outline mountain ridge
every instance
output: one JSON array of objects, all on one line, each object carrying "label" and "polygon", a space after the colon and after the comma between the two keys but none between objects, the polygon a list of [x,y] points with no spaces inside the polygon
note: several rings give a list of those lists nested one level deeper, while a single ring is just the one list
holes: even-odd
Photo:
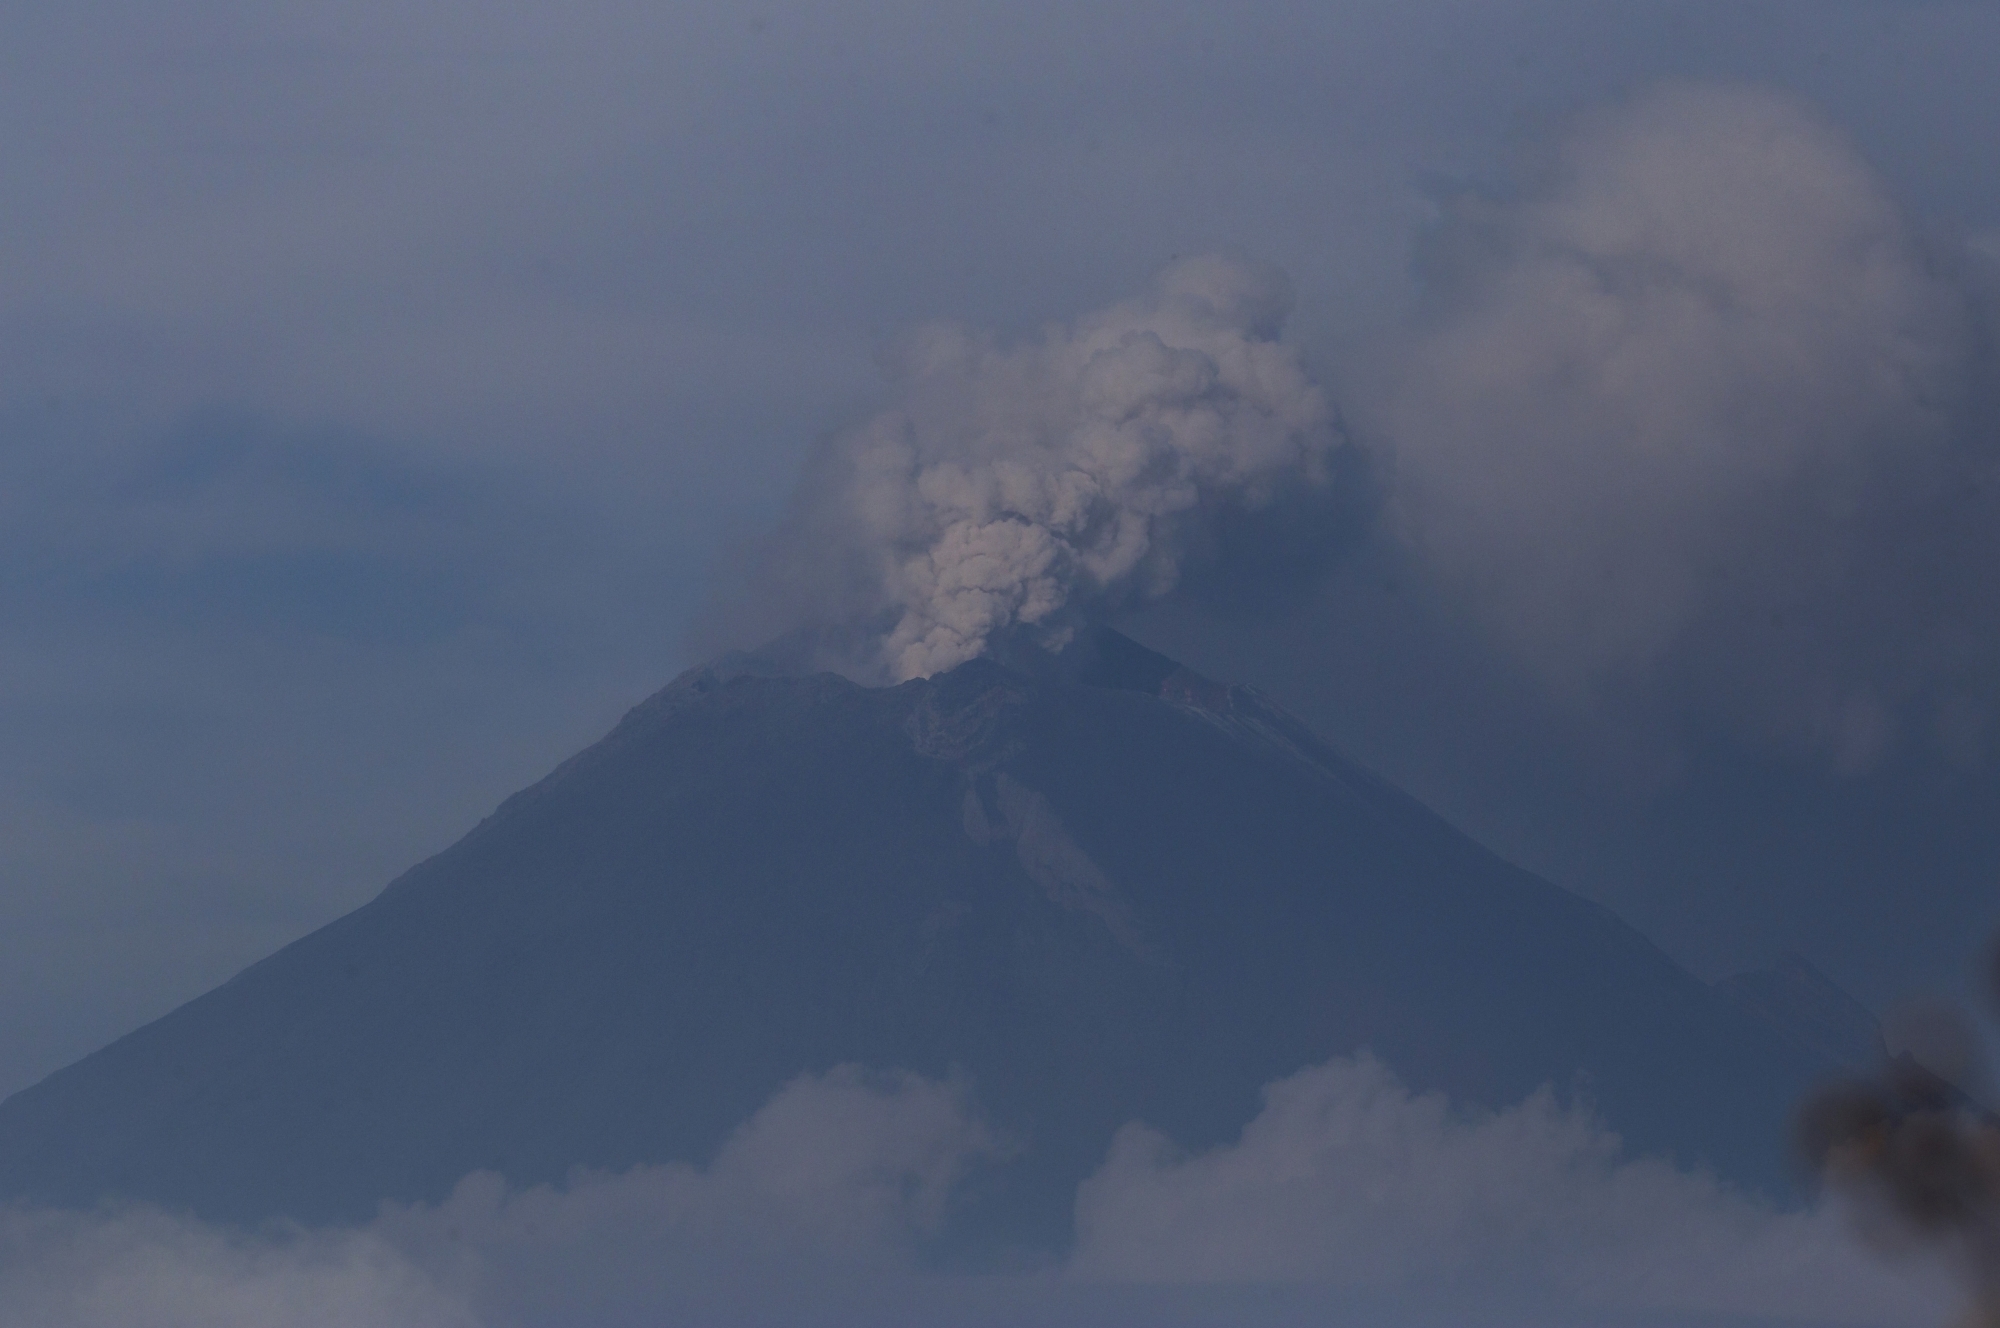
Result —
[{"label": "mountain ridge", "polygon": [[833,674],[786,675],[766,654],[725,657],[686,671],[587,747],[360,908],[250,967],[218,988],[0,1104],[0,1194],[75,1205],[124,1194],[231,1220],[360,1220],[382,1199],[435,1199],[467,1171],[490,1168],[519,1183],[559,1180],[571,1168],[703,1159],[795,1074],[846,1062],[964,1076],[1024,1154],[974,1187],[985,1228],[1019,1244],[1061,1243],[1073,1194],[1119,1124],[1143,1118],[1193,1148],[1225,1140],[1253,1114],[1262,1084],[1332,1055],[1370,1047],[1412,1084],[1503,1107],[1546,1083],[1587,1092],[1632,1143],[1773,1191],[1784,1186],[1783,1119],[1817,1066],[1749,1019],[1608,911],[1499,860],[1250,689],[1215,683],[1113,633],[1056,655],[1026,650],[892,687],[870,688]]}]

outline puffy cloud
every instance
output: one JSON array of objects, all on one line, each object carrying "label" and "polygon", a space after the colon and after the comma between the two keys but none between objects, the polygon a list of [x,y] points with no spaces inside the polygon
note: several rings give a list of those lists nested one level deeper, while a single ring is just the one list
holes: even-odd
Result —
[{"label": "puffy cloud", "polygon": [[894,1264],[943,1224],[950,1189],[974,1163],[1001,1151],[997,1137],[979,1121],[963,1088],[905,1073],[871,1075],[852,1065],[795,1079],[737,1131],[706,1168],[673,1163],[616,1173],[577,1173],[566,1186],[513,1191],[490,1172],[469,1176],[443,1204],[388,1211],[377,1227],[407,1250],[431,1246],[438,1235],[493,1252],[524,1244],[581,1254],[608,1241],[643,1241],[656,1252],[722,1247]]},{"label": "puffy cloud", "polygon": [[1452,203],[1425,250],[1432,305],[1385,423],[1396,444],[1400,508],[1409,532],[1444,578],[1557,693],[1585,704],[1621,696],[1671,697],[1746,718],[1767,736],[1818,751],[1844,770],[1865,767],[1904,733],[1922,733],[1956,759],[1976,761],[2000,696],[2000,448],[1988,399],[1992,359],[1971,255],[1919,238],[1864,160],[1809,109],[1780,94],[1737,88],[1667,87],[1581,120],[1508,195]]},{"label": "puffy cloud", "polygon": [[23,1210],[0,1212],[0,1326],[200,1328],[468,1328],[489,1324],[614,1323],[661,1308],[721,1303],[791,1322],[814,1298],[799,1295],[801,1285],[832,1289],[890,1275],[944,1221],[949,1190],[968,1168],[1000,1148],[960,1087],[905,1074],[873,1075],[843,1067],[794,1080],[734,1134],[708,1166],[644,1166],[619,1174],[577,1173],[566,1186],[512,1191],[492,1173],[468,1176],[442,1204],[386,1208],[376,1222],[357,1230],[236,1232],[144,1208],[86,1214]]},{"label": "puffy cloud", "polygon": [[370,1231],[251,1236],[222,1230],[147,1209],[91,1214],[12,1210],[0,1213],[0,1324],[12,1328],[335,1328],[475,1328],[471,1306]]},{"label": "puffy cloud", "polygon": [[985,1274],[946,1271],[927,1261],[927,1241],[950,1230],[954,1187],[975,1168],[1008,1155],[960,1087],[905,1074],[870,1075],[851,1067],[799,1078],[739,1130],[707,1167],[671,1165],[573,1177],[567,1186],[512,1191],[495,1175],[471,1176],[442,1204],[391,1208],[360,1230],[232,1232],[145,1210],[83,1214],[12,1211],[0,1223],[0,1325],[410,1325],[419,1328],[723,1321],[741,1323],[1135,1324],[1312,1323],[1581,1323],[1604,1315],[1711,1324],[1719,1314],[1830,1323],[1931,1323],[1945,1299],[1939,1286],[1903,1281],[1870,1263],[1836,1212],[1777,1213],[1696,1174],[1621,1156],[1619,1142],[1587,1113],[1542,1093],[1507,1111],[1473,1115],[1408,1090],[1366,1056],[1311,1068],[1266,1089],[1266,1106],[1234,1144],[1189,1157],[1142,1124],[1126,1126],[1078,1197],[1078,1243],[1067,1265]]},{"label": "puffy cloud", "polygon": [[929,675],[980,655],[996,637],[1019,630],[1044,647],[1060,648],[1079,622],[1175,591],[1189,571],[1282,545],[1303,565],[1328,550],[1344,488],[1336,473],[1348,454],[1334,411],[1293,350],[1277,339],[1291,304],[1287,284],[1277,272],[1215,256],[1171,264],[1143,299],[1110,308],[1016,346],[960,327],[934,326],[911,336],[892,360],[892,405],[855,428],[831,438],[811,461],[793,514],[765,557],[762,594],[791,600],[801,620],[870,622],[859,668],[900,679]]},{"label": "puffy cloud", "polygon": [[1375,1292],[1441,1287],[1542,1298],[1571,1310],[1758,1316],[1863,1323],[1929,1322],[1939,1307],[1939,1290],[1890,1276],[1869,1262],[1840,1214],[1829,1210],[1778,1212],[1706,1176],[1655,1160],[1623,1158],[1619,1140],[1584,1108],[1562,1105],[1547,1088],[1504,1112],[1463,1114],[1440,1095],[1414,1095],[1367,1055],[1312,1068],[1266,1087],[1264,1108],[1234,1144],[1190,1157],[1144,1124],[1121,1129],[1103,1168],[1080,1189],[1074,1274],[1097,1279],[1199,1283],[1299,1282]]}]

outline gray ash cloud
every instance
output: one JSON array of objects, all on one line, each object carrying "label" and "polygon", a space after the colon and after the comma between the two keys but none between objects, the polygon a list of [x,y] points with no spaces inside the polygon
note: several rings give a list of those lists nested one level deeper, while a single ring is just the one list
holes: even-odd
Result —
[{"label": "gray ash cloud", "polygon": [[810,459],[789,518],[764,551],[752,584],[758,631],[808,625],[845,631],[849,671],[894,680],[927,676],[977,657],[1004,635],[1059,650],[1081,626],[1191,586],[1217,600],[1235,597],[1232,579],[1243,573],[1242,600],[1324,561],[1363,484],[1333,403],[1280,332],[1292,306],[1288,282],[1275,270],[1210,255],[1173,262],[1145,294],[1014,345],[960,326],[929,326],[906,339],[890,359],[890,402],[871,418],[826,440]]}]

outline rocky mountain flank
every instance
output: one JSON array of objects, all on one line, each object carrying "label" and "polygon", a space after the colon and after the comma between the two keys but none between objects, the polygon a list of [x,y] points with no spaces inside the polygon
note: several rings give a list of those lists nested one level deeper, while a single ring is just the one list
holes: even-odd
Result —
[{"label": "rocky mountain flank", "polygon": [[0,1104],[0,1194],[74,1206],[125,1195],[235,1221],[364,1219],[385,1199],[436,1199],[477,1168],[525,1183],[559,1180],[572,1168],[703,1159],[791,1077],[845,1063],[960,1076],[1017,1151],[968,1185],[961,1221],[995,1239],[1048,1247],[1064,1239],[1076,1183],[1100,1163],[1115,1127],[1142,1118],[1196,1149],[1231,1138],[1256,1111],[1260,1085],[1327,1057],[1368,1047],[1415,1087],[1500,1107],[1546,1084],[1588,1097],[1633,1148],[1705,1164],[1749,1186],[1783,1186],[1787,1113],[1825,1060],[1690,975],[1608,911],[1504,862],[1337,752],[1255,691],[1209,681],[1109,631],[1054,658],[981,659],[929,679],[881,689],[785,669],[782,651],[728,657],[686,673],[585,750],[363,907],[270,956],[222,986]]}]

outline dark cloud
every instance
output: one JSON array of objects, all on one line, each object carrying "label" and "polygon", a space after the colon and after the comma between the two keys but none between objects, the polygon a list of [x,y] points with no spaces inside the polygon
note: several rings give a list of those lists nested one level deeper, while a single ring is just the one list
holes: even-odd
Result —
[{"label": "dark cloud", "polygon": [[1922,1249],[1955,1271],[1971,1302],[1967,1323],[1986,1325],[2000,1320],[2000,1118],[1984,1105],[1992,1089],[1979,1062],[1973,1028],[1955,1008],[1936,1004],[1905,1021],[1904,1037],[1889,1037],[1884,1061],[1871,1075],[1847,1077],[1823,1087],[1801,1108],[1796,1131],[1800,1152],[1828,1191],[1857,1206],[1863,1230],[1883,1252],[1894,1255]]}]

